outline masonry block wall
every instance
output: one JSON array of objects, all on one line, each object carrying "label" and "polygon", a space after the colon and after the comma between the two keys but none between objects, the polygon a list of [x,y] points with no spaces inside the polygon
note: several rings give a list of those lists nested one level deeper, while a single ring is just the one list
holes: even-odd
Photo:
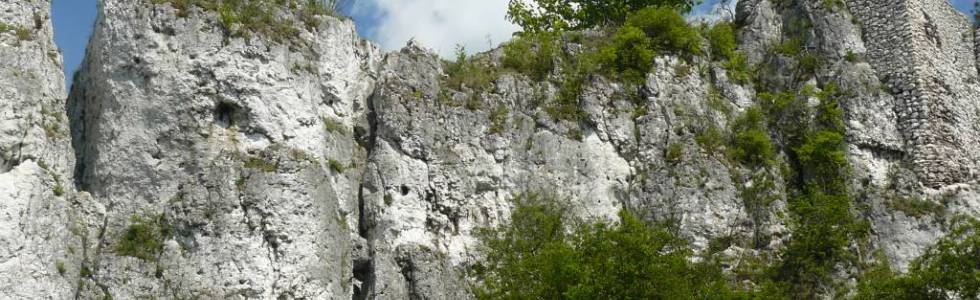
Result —
[{"label": "masonry block wall", "polygon": [[977,139],[980,90],[977,81],[977,50],[972,23],[945,0],[848,0],[848,7],[862,27],[863,37],[868,50],[867,57],[880,79],[897,99],[896,110],[898,125],[903,137],[909,161],[913,166],[921,183],[932,189],[975,179],[979,144]]}]

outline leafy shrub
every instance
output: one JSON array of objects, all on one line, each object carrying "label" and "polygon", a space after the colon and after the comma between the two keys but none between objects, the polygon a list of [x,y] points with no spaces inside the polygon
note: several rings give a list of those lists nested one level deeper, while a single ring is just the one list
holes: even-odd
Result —
[{"label": "leafy shrub", "polygon": [[820,290],[831,278],[831,274],[839,264],[849,262],[854,259],[847,248],[850,244],[852,239],[861,229],[850,213],[850,199],[845,195],[823,193],[819,191],[809,191],[789,200],[790,210],[798,223],[793,229],[793,236],[782,252],[783,260],[777,268],[776,279],[792,285],[791,291],[795,298],[808,299],[820,294]]},{"label": "leafy shrub", "polygon": [[496,72],[488,67],[484,64],[467,55],[464,46],[457,46],[456,55],[456,60],[453,62],[448,62],[444,63],[448,78],[446,82],[451,88],[458,89],[468,88],[477,91],[481,91],[492,86],[493,82],[497,77]]},{"label": "leafy shrub", "polygon": [[945,211],[945,207],[938,203],[924,199],[916,198],[895,197],[885,204],[890,208],[904,213],[908,216],[915,217],[920,217],[929,215],[936,216],[942,216]]},{"label": "leafy shrub", "polygon": [[795,57],[801,54],[803,47],[803,41],[798,38],[788,38],[773,47],[772,50],[774,53],[779,54],[790,57]]},{"label": "leafy shrub", "polygon": [[667,149],[665,156],[668,163],[674,164],[678,163],[682,160],[683,156],[683,151],[684,149],[683,144],[674,142],[670,144]]},{"label": "leafy shrub", "polygon": [[[853,202],[848,192],[849,163],[846,158],[845,128],[843,122],[843,113],[838,104],[838,94],[834,85],[826,85],[821,93],[813,93],[813,87],[806,87],[800,92],[789,91],[771,95],[769,106],[771,115],[796,126],[779,126],[785,131],[789,131],[785,140],[791,150],[790,155],[796,159],[792,161],[795,172],[791,182],[793,195],[788,199],[789,209],[794,220],[793,235],[781,254],[783,260],[779,265],[774,279],[787,285],[789,291],[794,298],[812,298],[827,290],[832,274],[841,267],[845,268],[857,265],[856,258],[848,249],[854,242],[866,236],[868,225],[851,214]],[[821,101],[813,116],[806,108],[805,101],[811,95],[817,96]]]},{"label": "leafy shrub", "polygon": [[695,140],[707,153],[712,154],[716,153],[724,144],[724,137],[720,129],[716,125],[711,125],[704,129],[695,136]]},{"label": "leafy shrub", "polygon": [[765,166],[769,164],[774,152],[771,140],[765,125],[765,118],[761,110],[757,107],[751,107],[742,116],[735,120],[732,130],[733,134],[730,150],[730,155],[736,160],[748,165],[755,166]]},{"label": "leafy shrub", "polygon": [[571,217],[567,207],[561,206],[552,198],[531,195],[518,197],[510,222],[499,228],[482,232],[482,239],[486,248],[486,262],[476,268],[476,275],[482,279],[482,285],[476,288],[477,299],[731,299],[741,294],[728,287],[718,266],[710,262],[692,263],[687,259],[691,253],[684,240],[674,235],[664,226],[648,224],[629,212],[622,210],[618,226],[606,222],[584,223]]},{"label": "leafy shrub", "polygon": [[582,118],[585,114],[579,105],[580,98],[585,88],[586,81],[592,69],[592,63],[590,59],[582,59],[579,63],[565,70],[561,78],[560,87],[556,99],[547,105],[544,109],[551,117],[556,119],[576,122]]},{"label": "leafy shrub", "polygon": [[737,83],[742,84],[748,83],[752,78],[752,71],[748,63],[747,57],[743,53],[734,52],[723,65],[730,79]]},{"label": "leafy shrub", "polygon": [[559,53],[557,42],[557,37],[551,33],[539,33],[537,34],[527,34],[516,38],[504,46],[504,55],[501,62],[504,67],[509,68],[529,76],[535,80],[543,80],[555,69],[555,59]]},{"label": "leafy shrub", "polygon": [[708,39],[711,49],[711,56],[717,59],[731,59],[735,53],[737,46],[736,41],[735,30],[733,24],[729,22],[717,22],[706,31],[706,38]]},{"label": "leafy shrub", "polygon": [[953,221],[953,227],[949,234],[927,250],[923,255],[912,262],[906,275],[896,275],[885,266],[873,271],[859,285],[856,300],[885,299],[908,300],[915,299],[977,299],[980,295],[980,244],[980,222],[975,219],[960,217]]},{"label": "leafy shrub", "polygon": [[491,133],[498,134],[502,133],[505,129],[507,123],[507,119],[509,114],[509,110],[506,105],[500,104],[490,112],[490,116],[491,126],[489,130]]},{"label": "leafy shrub", "polygon": [[820,130],[807,137],[804,144],[797,148],[795,150],[807,181],[829,189],[828,192],[839,192],[837,189],[844,185],[844,179],[843,173],[848,167],[848,162],[844,151],[845,143],[844,137],[841,133],[830,130]]},{"label": "leafy shrub", "polygon": [[630,14],[626,22],[627,26],[635,27],[643,32],[650,38],[650,42],[653,49],[677,53],[680,54],[697,55],[701,53],[700,45],[701,39],[697,29],[689,25],[682,15],[675,9],[668,7],[647,7]]},{"label": "leafy shrub", "polygon": [[799,55],[798,59],[799,67],[802,72],[806,74],[815,74],[818,69],[823,65],[823,60],[820,56],[810,53]]},{"label": "leafy shrub", "polygon": [[607,73],[612,74],[628,82],[637,83],[642,82],[652,67],[654,54],[655,55],[654,51],[650,50],[651,44],[650,39],[640,29],[630,26],[624,26],[614,35],[612,44],[600,50],[598,56],[603,66]]},{"label": "leafy shrub", "polygon": [[164,237],[170,234],[166,227],[161,225],[163,220],[162,216],[148,220],[142,218],[137,216],[132,216],[130,225],[123,233],[115,249],[116,255],[134,257],[150,261],[155,261],[158,253],[162,250]]},{"label": "leafy shrub", "polygon": [[588,29],[600,26],[612,26],[621,25],[626,19],[629,13],[651,6],[658,6],[665,7],[682,12],[688,12],[698,1],[686,0],[549,0],[511,0],[508,9],[507,19],[522,27],[523,31],[530,33]]}]

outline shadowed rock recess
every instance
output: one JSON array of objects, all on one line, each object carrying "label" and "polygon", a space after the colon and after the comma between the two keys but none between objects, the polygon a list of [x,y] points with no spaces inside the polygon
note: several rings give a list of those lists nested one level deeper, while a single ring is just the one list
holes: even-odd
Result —
[{"label": "shadowed rock recess", "polygon": [[[0,177],[0,299],[472,299],[467,270],[482,259],[478,230],[506,223],[516,194],[541,191],[562,198],[578,217],[613,219],[625,207],[651,221],[670,221],[698,254],[710,249],[727,257],[773,255],[792,237],[794,226],[788,203],[796,181],[791,137],[770,129],[777,154],[768,165],[746,164],[706,141],[706,132],[719,129],[724,137],[746,110],[771,100],[763,90],[814,89],[808,105],[817,106],[820,88],[836,85],[846,129],[847,191],[854,204],[850,213],[870,225],[869,237],[850,247],[860,261],[884,257],[899,271],[948,232],[948,220],[957,215],[980,217],[980,41],[972,22],[944,0],[739,1],[737,9],[738,49],[759,74],[750,80],[733,79],[724,63],[701,57],[656,56],[653,69],[639,84],[626,84],[599,74],[587,74],[575,102],[578,118],[555,118],[549,105],[562,96],[560,69],[537,80],[502,67],[503,47],[469,58],[493,75],[486,86],[450,85],[451,64],[416,42],[389,54],[357,36],[353,21],[306,8],[266,10],[273,21],[232,18],[217,5],[158,0],[100,0],[95,30],[70,94],[63,89],[62,58],[53,41],[49,0],[0,1]],[[773,50],[798,39],[803,52],[821,61],[806,72],[800,55]],[[582,48],[574,39],[562,39],[557,50],[571,56]],[[857,271],[842,267],[836,279],[847,283]]]}]

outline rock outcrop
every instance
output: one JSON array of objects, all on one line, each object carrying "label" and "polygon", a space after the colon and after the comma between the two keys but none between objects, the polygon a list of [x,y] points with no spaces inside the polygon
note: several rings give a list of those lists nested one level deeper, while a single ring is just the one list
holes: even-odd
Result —
[{"label": "rock outcrop", "polygon": [[[289,31],[243,34],[212,8],[159,1],[99,0],[99,15],[85,61],[66,100],[60,55],[53,44],[48,0],[0,2],[0,167],[0,295],[28,299],[212,299],[471,299],[466,269],[482,259],[478,230],[507,222],[515,194],[541,192],[566,200],[578,217],[611,219],[624,207],[649,220],[672,221],[697,252],[712,247],[728,256],[774,254],[794,233],[787,206],[791,173],[785,165],[747,166],[704,144],[703,134],[732,127],[739,115],[760,102],[762,89],[792,89],[833,84],[847,93],[843,100],[853,214],[871,225],[869,245],[857,245],[862,260],[878,249],[900,270],[946,232],[945,222],[954,215],[980,216],[980,98],[980,39],[968,19],[942,0],[896,0],[798,1],[743,0],[738,2],[739,50],[761,71],[756,82],[734,79],[721,61],[660,55],[641,84],[624,84],[597,74],[587,77],[577,104],[581,114],[572,120],[553,116],[546,105],[560,96],[560,70],[539,81],[514,72],[497,73],[487,87],[450,86],[446,62],[414,41],[398,52],[384,54],[357,35],[352,21],[321,14],[285,23]],[[808,75],[794,58],[772,51],[776,45],[800,36],[806,53],[823,59]],[[496,49],[472,58],[484,67],[499,69],[504,50]],[[925,212],[906,209],[911,200],[935,208]],[[560,51],[573,54],[581,46],[565,40]],[[785,145],[784,137],[774,134],[773,143]],[[789,153],[774,158],[788,165]],[[276,17],[292,18],[287,12],[273,11]]]},{"label": "rock outcrop", "polygon": [[72,169],[74,161],[70,146],[68,120],[64,108],[65,92],[61,56],[54,42],[48,1],[5,1],[0,4],[0,296],[11,299],[66,299],[71,297],[77,280],[79,240],[69,229],[72,224],[70,205],[73,197]]},{"label": "rock outcrop", "polygon": [[[300,28],[298,35],[279,42],[262,36],[230,37],[214,12],[193,6],[182,12],[168,4],[152,5],[146,1],[100,1],[100,13],[83,68],[79,72],[68,104],[77,163],[75,177],[81,189],[90,192],[106,213],[91,231],[100,233],[88,247],[85,264],[91,271],[79,291],[82,298],[120,297],[233,298],[334,298],[352,293],[352,230],[358,223],[357,186],[365,153],[355,142],[353,124],[364,121],[364,100],[372,91],[374,69],[380,54],[376,47],[357,38],[352,21],[319,16],[319,26]],[[126,249],[121,246],[139,228],[145,228],[161,247]]]}]

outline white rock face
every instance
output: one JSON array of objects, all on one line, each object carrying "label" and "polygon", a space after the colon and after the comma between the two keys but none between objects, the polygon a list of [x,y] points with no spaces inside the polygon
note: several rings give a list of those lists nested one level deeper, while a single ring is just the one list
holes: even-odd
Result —
[{"label": "white rock face", "polygon": [[[376,47],[357,38],[352,22],[322,16],[320,25],[279,42],[259,35],[247,40],[228,36],[218,22],[218,15],[193,6],[185,18],[168,4],[150,6],[142,1],[100,1],[100,13],[86,61],[77,78],[69,105],[76,151],[79,158],[77,180],[107,210],[96,241],[89,246],[86,264],[93,274],[84,281],[80,294],[89,297],[261,298],[349,299],[352,286],[351,228],[357,228],[356,169],[349,166],[365,154],[354,143],[352,125],[365,111],[364,101],[373,89],[372,68],[380,55]],[[128,252],[121,248],[130,231],[142,222],[159,234],[162,249],[147,249],[146,254]]]},{"label": "white rock face", "polygon": [[[659,55],[645,81],[633,86],[590,75],[578,103],[583,115],[575,122],[549,115],[545,105],[557,97],[559,85],[504,72],[485,90],[448,86],[442,59],[415,43],[387,56],[357,36],[352,22],[321,15],[318,27],[297,26],[296,35],[235,37],[223,29],[217,13],[194,6],[185,11],[149,1],[100,0],[100,13],[85,61],[66,104],[60,57],[52,41],[48,1],[7,1],[0,3],[0,23],[16,26],[0,35],[0,298],[31,299],[349,299],[472,299],[464,271],[482,257],[477,231],[507,222],[516,193],[547,193],[565,199],[575,214],[587,219],[614,220],[621,209],[630,209],[648,220],[673,222],[695,250],[773,255],[793,233],[786,198],[794,179],[778,167],[744,166],[698,138],[710,129],[727,130],[738,115],[759,102],[757,85],[732,81],[720,62]],[[775,5],[769,0],[739,1],[740,48],[759,69],[762,89],[779,90],[832,82],[849,95],[843,99],[855,214],[872,225],[871,251],[882,250],[900,271],[945,233],[947,220],[954,215],[980,216],[980,186],[975,179],[980,141],[977,42],[965,17],[938,0],[846,0],[846,7],[828,8],[814,1],[798,6]],[[825,61],[812,75],[800,75],[792,58],[772,54],[771,47],[793,34],[792,18],[808,18],[806,49]],[[902,203],[913,200],[936,204],[939,209],[925,212],[903,208]],[[480,64],[499,65],[500,49],[476,57]],[[788,143],[774,130],[774,144]],[[788,153],[775,158],[788,164]]]},{"label": "white rock face", "polygon": [[71,210],[70,201],[74,196],[71,172],[74,162],[70,146],[67,118],[63,109],[65,96],[61,56],[54,43],[48,1],[5,1],[0,4],[0,23],[7,29],[0,32],[0,299],[67,299],[72,297],[78,272],[78,239],[69,231]]},{"label": "white rock face", "polygon": [[[654,220],[677,220],[681,230],[697,249],[705,249],[710,239],[733,236],[755,236],[768,246],[768,238],[782,230],[771,214],[781,209],[778,204],[754,221],[770,220],[774,223],[754,224],[739,198],[742,168],[727,164],[721,154],[708,153],[697,145],[694,135],[709,126],[728,127],[725,115],[710,106],[722,106],[734,113],[751,100],[738,97],[745,92],[725,79],[717,80],[725,95],[710,96],[709,83],[695,74],[683,74],[684,62],[670,57],[658,59],[638,99],[629,99],[629,88],[595,77],[583,94],[581,104],[587,117],[580,123],[557,120],[546,112],[542,103],[554,99],[555,85],[531,81],[522,75],[505,74],[495,81],[492,89],[481,93],[464,88],[461,93],[446,85],[441,61],[432,53],[412,43],[400,52],[389,54],[381,66],[379,88],[370,102],[375,113],[375,144],[371,147],[363,187],[363,233],[371,254],[358,270],[357,278],[364,282],[363,292],[356,296],[371,299],[394,299],[417,298],[450,299],[470,297],[460,272],[481,257],[476,230],[507,222],[515,194],[544,192],[565,200],[575,213],[585,218],[615,220],[619,210],[627,206]],[[665,152],[671,147],[681,147],[681,157],[667,159]],[[480,98],[480,108],[467,107],[466,100]],[[494,116],[492,112],[506,106],[506,114]]]}]

